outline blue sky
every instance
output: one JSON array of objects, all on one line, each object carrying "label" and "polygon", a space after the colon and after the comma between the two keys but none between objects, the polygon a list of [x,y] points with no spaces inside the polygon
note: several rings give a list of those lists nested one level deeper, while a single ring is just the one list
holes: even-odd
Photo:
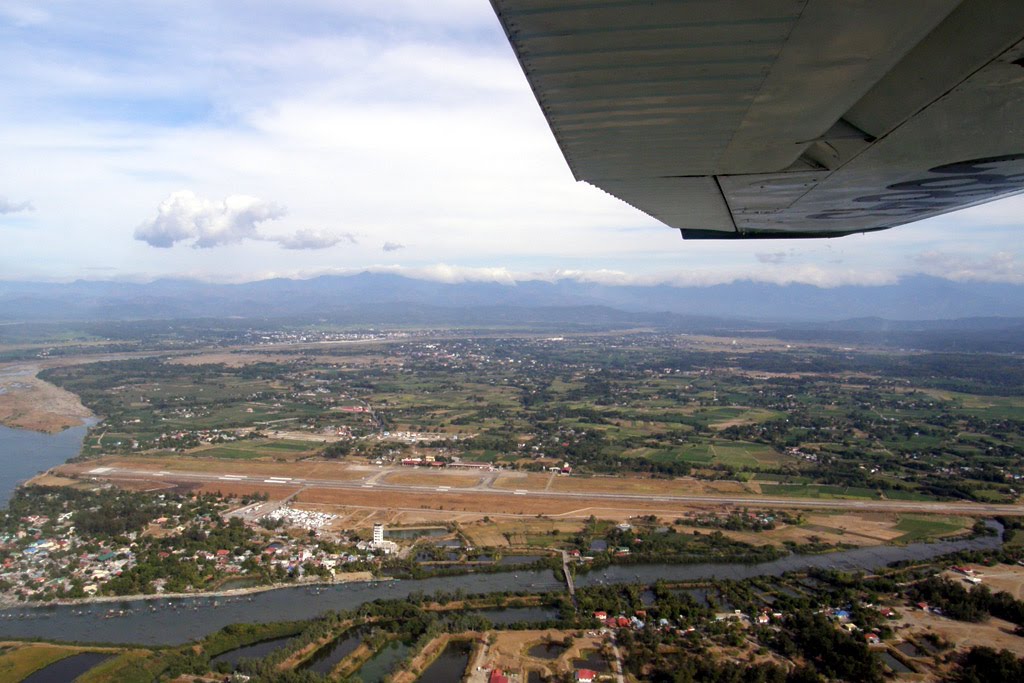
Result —
[{"label": "blue sky", "polygon": [[824,241],[694,243],[591,186],[573,181],[487,0],[226,2],[0,1],[0,151],[0,279],[34,279],[194,277],[230,281],[372,269],[447,280],[500,280],[566,276],[605,282],[718,283],[740,278],[825,285],[889,282],[915,272],[955,278],[1024,282],[1019,235],[1024,198],[1010,199],[882,233]]}]

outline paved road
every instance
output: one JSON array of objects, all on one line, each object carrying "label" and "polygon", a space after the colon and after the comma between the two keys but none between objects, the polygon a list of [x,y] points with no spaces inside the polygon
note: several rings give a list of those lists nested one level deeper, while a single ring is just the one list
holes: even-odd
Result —
[{"label": "paved road", "polygon": [[761,507],[919,512],[977,515],[1024,515],[1024,505],[1012,505],[959,502],[861,500],[826,500],[791,497],[643,494],[595,492],[573,492],[542,490],[514,490],[477,487],[463,488],[441,485],[405,485],[388,483],[382,478],[384,471],[360,480],[308,479],[186,471],[160,472],[113,467],[102,467],[86,472],[85,476],[103,479],[118,480],[174,481],[211,483],[226,482],[350,490],[372,490],[417,493],[431,492],[436,496],[456,494],[576,500],[594,506],[594,502],[658,502],[680,504],[710,504]]}]

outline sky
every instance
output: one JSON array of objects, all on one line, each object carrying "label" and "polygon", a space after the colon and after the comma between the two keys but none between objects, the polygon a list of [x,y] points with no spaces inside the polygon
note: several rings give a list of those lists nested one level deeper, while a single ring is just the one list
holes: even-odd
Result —
[{"label": "sky", "polygon": [[0,275],[0,280],[149,279],[180,276],[227,282],[372,270],[449,281],[571,278],[610,283],[715,284],[740,279],[825,285],[891,283],[906,275],[921,273],[962,280],[1024,282],[1024,259],[1019,234],[1024,198],[1017,197],[879,233],[819,241],[683,242],[676,232],[596,188],[574,181],[487,0],[345,0],[108,2],[103,0],[0,0]]}]

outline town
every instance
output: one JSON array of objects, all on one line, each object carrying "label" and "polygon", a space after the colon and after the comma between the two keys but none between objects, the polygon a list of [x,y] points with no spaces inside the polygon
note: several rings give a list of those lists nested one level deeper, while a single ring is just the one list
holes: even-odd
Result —
[{"label": "town", "polygon": [[[1024,619],[1016,592],[1024,579],[1018,449],[1024,447],[1024,403],[1017,395],[1016,366],[1001,357],[907,355],[895,360],[874,350],[662,332],[452,335],[449,331],[272,331],[264,328],[172,347],[158,339],[152,352],[127,358],[53,362],[38,377],[73,394],[102,419],[89,427],[79,457],[41,473],[15,493],[0,525],[0,628],[30,628],[56,610],[126,628],[149,615],[248,610],[253,624],[201,630],[195,649],[116,649],[92,680],[143,680],[231,676],[239,680],[433,680],[443,668],[480,681],[705,679],[802,681],[920,676],[936,680],[1019,665]],[[303,591],[299,600],[364,595],[355,607],[309,608],[304,619],[274,622],[260,606],[280,591]],[[422,594],[414,588],[432,580],[452,588]],[[491,588],[482,594],[459,587],[480,581]],[[935,375],[936,362],[958,370]],[[15,646],[27,658],[34,645]],[[84,644],[63,652],[93,652]]]}]

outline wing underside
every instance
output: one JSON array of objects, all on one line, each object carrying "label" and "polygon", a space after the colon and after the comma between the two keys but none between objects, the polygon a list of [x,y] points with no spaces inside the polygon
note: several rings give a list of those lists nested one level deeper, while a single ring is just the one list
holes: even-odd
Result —
[{"label": "wing underside", "polygon": [[887,228],[1024,191],[1024,2],[1003,0],[699,0],[491,0],[572,173],[693,238],[782,237],[828,237]]}]

